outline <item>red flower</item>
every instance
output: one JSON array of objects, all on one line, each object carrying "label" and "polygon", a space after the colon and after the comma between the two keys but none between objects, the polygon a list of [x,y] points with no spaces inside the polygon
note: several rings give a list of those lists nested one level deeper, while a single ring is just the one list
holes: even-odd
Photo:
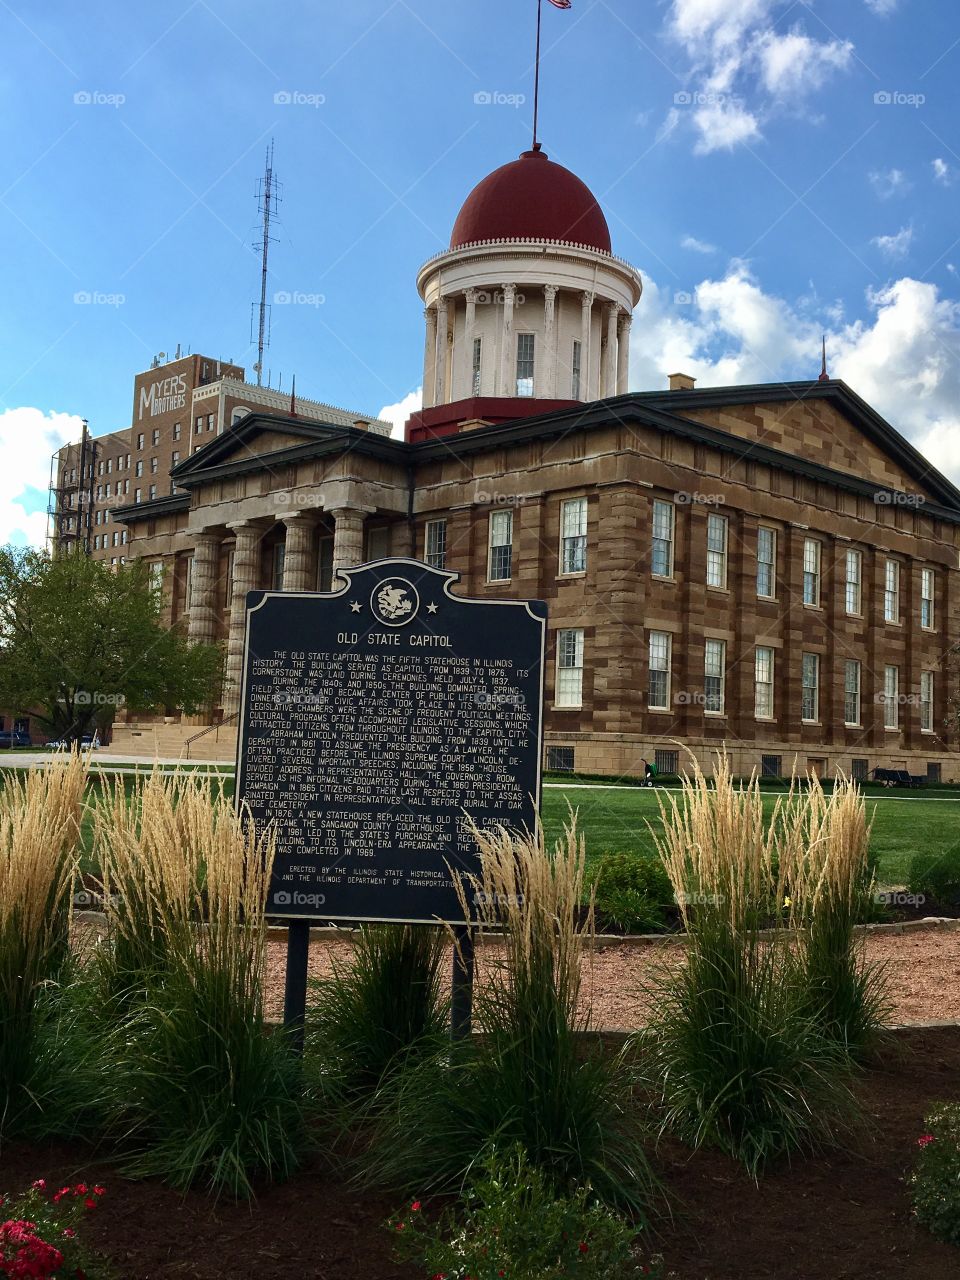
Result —
[{"label": "red flower", "polygon": [[36,1179],[32,1184],[32,1189],[39,1190],[44,1190],[47,1186],[45,1179]]},{"label": "red flower", "polygon": [[930,1134],[925,1134],[918,1138],[917,1142],[920,1147],[925,1147],[934,1141],[935,1141],[934,1135]]},{"label": "red flower", "polygon": [[412,1202],[410,1207],[412,1212],[416,1212],[420,1211],[422,1206],[420,1200],[416,1200]]},{"label": "red flower", "polygon": [[98,1201],[94,1197],[88,1196],[84,1202],[86,1208],[91,1209],[96,1208]]},{"label": "red flower", "polygon": [[64,1237],[70,1238],[74,1238],[76,1235],[76,1231],[70,1227],[65,1227],[62,1233]]},{"label": "red flower", "polygon": [[101,1185],[95,1185],[93,1189],[94,1194],[99,1197],[104,1195],[106,1189]]},{"label": "red flower", "polygon": [[396,1231],[401,1232],[405,1229],[405,1223],[401,1221],[396,1224]]},{"label": "red flower", "polygon": [[581,1254],[585,1254],[589,1251],[589,1247],[587,1243],[582,1241],[579,1245],[579,1251]]}]

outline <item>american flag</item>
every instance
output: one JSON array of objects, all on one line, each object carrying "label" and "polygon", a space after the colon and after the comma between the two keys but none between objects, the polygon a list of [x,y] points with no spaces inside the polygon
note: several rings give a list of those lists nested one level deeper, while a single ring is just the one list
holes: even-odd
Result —
[{"label": "american flag", "polygon": [[551,4],[560,9],[570,9],[572,6],[572,0],[550,0]]}]

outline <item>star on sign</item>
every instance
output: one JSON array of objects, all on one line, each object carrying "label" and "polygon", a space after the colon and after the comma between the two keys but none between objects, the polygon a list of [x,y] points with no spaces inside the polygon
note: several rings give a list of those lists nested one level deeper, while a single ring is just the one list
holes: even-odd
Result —
[{"label": "star on sign", "polygon": [[353,613],[359,613],[361,610],[361,605],[359,602],[353,601],[350,606]]},{"label": "star on sign", "polygon": [[438,610],[438,605],[435,603],[429,603],[427,607],[427,612],[431,614],[436,614]]}]

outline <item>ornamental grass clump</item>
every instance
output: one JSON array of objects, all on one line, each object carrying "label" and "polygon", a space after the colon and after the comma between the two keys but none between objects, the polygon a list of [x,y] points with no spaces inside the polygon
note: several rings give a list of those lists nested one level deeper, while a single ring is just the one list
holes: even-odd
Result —
[{"label": "ornamental grass clump", "polygon": [[307,1020],[306,1063],[310,1080],[329,1117],[339,1114],[348,1122],[353,1111],[375,1101],[393,1073],[437,1052],[444,1042],[449,1019],[449,1003],[444,994],[442,967],[446,955],[445,932],[439,927],[403,925],[367,926],[356,936],[347,962],[334,961],[331,975],[313,983]]},{"label": "ornamental grass clump", "polygon": [[69,1039],[66,1028],[57,1027],[65,992],[71,982],[69,937],[74,879],[78,868],[79,833],[86,776],[86,762],[75,753],[20,774],[8,772],[0,785],[0,1135],[30,1125],[53,1129],[64,1113],[65,1091],[62,1077],[80,1064],[66,1064],[60,1051]]},{"label": "ornamental grass clump", "polygon": [[828,798],[815,776],[810,778],[806,792],[784,810],[781,864],[787,881],[790,923],[796,927],[801,992],[806,1008],[823,1035],[853,1059],[860,1058],[877,1042],[889,1005],[883,968],[865,961],[863,940],[857,936],[856,926],[867,914],[874,888],[874,876],[869,864],[870,829],[863,796],[852,782],[839,776]]},{"label": "ornamental grass clump", "polygon": [[106,804],[98,815],[97,844],[102,862],[110,956],[104,965],[122,1009],[121,1025],[113,1037],[112,1128],[131,1176],[159,1176],[180,1189],[200,1183],[215,1192],[249,1195],[255,1178],[286,1176],[296,1165],[305,1134],[298,1064],[283,1033],[268,1034],[263,1008],[266,935],[265,900],[274,853],[273,835],[261,832],[221,794],[213,794],[209,782],[183,776],[160,778],[156,773],[133,792],[130,820],[117,819],[115,805]]},{"label": "ornamental grass clump", "polygon": [[684,776],[680,800],[659,798],[662,831],[652,833],[673,886],[688,934],[686,964],[658,979],[651,1028],[641,1039],[651,1050],[662,1092],[663,1126],[694,1146],[715,1145],[744,1163],[754,1176],[770,1159],[830,1142],[853,1104],[845,1079],[845,1055],[824,1032],[807,999],[786,920],[770,906],[786,901],[788,858],[783,857],[784,804],[778,799],[771,820],[765,824],[761,791],[755,777],[744,788],[735,787],[726,755],[719,755],[711,784],[694,760],[692,776]]},{"label": "ornamental grass clump", "polygon": [[654,1188],[630,1094],[632,1077],[627,1058],[590,1044],[582,1034],[589,1029],[589,1013],[580,1006],[583,951],[593,931],[592,911],[583,912],[584,846],[571,822],[551,854],[545,847],[542,829],[521,836],[502,827],[474,832],[482,869],[479,877],[460,877],[458,884],[465,915],[477,921],[488,936],[480,951],[474,1007],[479,1034],[413,1071],[401,1073],[388,1101],[379,1140],[369,1166],[374,1177],[399,1189],[415,1191],[460,1190],[478,1160],[482,1160],[492,1145],[517,1145],[558,1191],[589,1182],[598,1198],[642,1214]]}]

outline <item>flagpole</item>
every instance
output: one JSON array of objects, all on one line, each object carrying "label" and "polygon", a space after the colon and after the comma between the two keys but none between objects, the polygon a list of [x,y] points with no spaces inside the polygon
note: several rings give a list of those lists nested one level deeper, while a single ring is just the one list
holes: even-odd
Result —
[{"label": "flagpole", "polygon": [[539,82],[540,68],[541,32],[542,0],[537,0],[537,21],[536,44],[535,71],[534,107],[533,124],[533,150],[539,150],[538,131]]}]

